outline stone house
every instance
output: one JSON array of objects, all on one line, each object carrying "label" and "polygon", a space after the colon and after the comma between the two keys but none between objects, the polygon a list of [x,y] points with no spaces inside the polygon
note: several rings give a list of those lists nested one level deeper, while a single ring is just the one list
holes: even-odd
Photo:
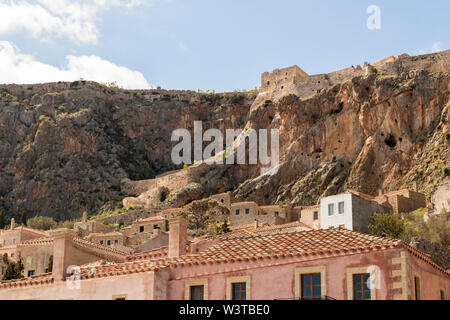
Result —
[{"label": "stone house", "polygon": [[322,198],[320,201],[320,227],[323,228],[343,226],[347,229],[364,232],[368,232],[368,227],[371,217],[374,212],[385,213],[405,213],[413,211],[417,209],[426,207],[426,200],[425,195],[417,192],[405,189],[375,196],[371,196],[363,193],[352,190],[348,190],[340,194]]},{"label": "stone house", "polygon": [[126,237],[123,233],[117,232],[111,232],[107,233],[92,233],[85,237],[85,239],[98,244],[108,246],[126,246],[127,244],[127,235]]},{"label": "stone house", "polygon": [[218,202],[222,203],[228,207],[230,207],[232,202],[232,199],[230,194],[228,193],[222,193],[220,194],[216,194],[211,196],[210,198],[211,198],[218,201]]},{"label": "stone house", "polygon": [[426,197],[424,194],[406,189],[404,189],[379,195],[379,196],[374,198],[375,201],[383,205],[388,206],[392,208],[392,212],[397,213],[406,213],[411,212],[417,209],[426,207]]},{"label": "stone house", "polygon": [[126,227],[121,230],[122,234],[127,237],[126,246],[135,247],[142,244],[153,237],[155,234],[155,229],[158,234],[160,230],[161,231],[167,231],[167,218],[160,216],[151,217],[135,221],[131,226]]},{"label": "stone house", "polygon": [[289,212],[286,208],[277,205],[273,206],[260,206],[256,203],[252,201],[248,202],[242,202],[232,203],[230,209],[230,225],[233,226],[240,225],[244,225],[252,223],[256,220],[261,223],[266,223],[270,225],[277,225],[285,223],[289,216],[288,212]]},{"label": "stone house", "polygon": [[393,211],[389,206],[382,205],[375,201],[370,197],[366,197],[364,194],[355,192],[350,190],[344,193],[322,198],[320,201],[320,227],[324,229],[331,227],[344,227],[350,230],[364,232],[368,232],[368,226],[370,223],[370,218],[374,212],[388,213]]},{"label": "stone house", "polygon": [[169,244],[168,248],[135,255],[129,255],[124,262],[86,267],[82,267],[73,274],[67,273],[67,267],[73,264],[75,241],[71,234],[63,234],[54,238],[54,265],[52,273],[13,281],[0,282],[0,299],[36,299],[137,300],[257,300],[292,299],[384,300],[447,299],[450,288],[450,273],[433,263],[429,256],[399,240],[369,235],[341,228],[239,236],[220,239],[203,239],[195,243],[187,244],[187,222],[180,217],[170,220]]},{"label": "stone house", "polygon": [[320,203],[319,205],[311,206],[304,206],[298,207],[300,210],[299,221],[309,226],[314,229],[320,229]]},{"label": "stone house", "polygon": [[16,227],[15,224],[14,218],[11,218],[11,224],[10,229],[6,230],[0,230],[0,247],[13,246],[25,241],[45,237],[48,235],[44,232],[21,226]]},{"label": "stone house", "polygon": [[74,230],[84,236],[86,236],[90,234],[91,233],[106,233],[111,232],[115,229],[114,228],[108,225],[106,225],[98,221],[94,220],[87,220],[87,212],[83,213],[82,221],[80,222],[76,222],[74,225]]}]

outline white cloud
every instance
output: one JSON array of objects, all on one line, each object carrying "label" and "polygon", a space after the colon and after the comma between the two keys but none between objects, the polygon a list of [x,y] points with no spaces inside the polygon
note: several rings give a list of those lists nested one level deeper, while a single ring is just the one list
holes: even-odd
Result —
[{"label": "white cloud", "polygon": [[79,44],[97,44],[99,36],[99,31],[96,24],[101,13],[114,7],[128,8],[128,9],[147,4],[153,1],[133,0],[27,0],[0,0],[0,33],[8,33],[20,31],[26,31],[36,38],[43,40],[47,40],[52,37],[66,37]]},{"label": "white cloud", "polygon": [[93,81],[106,83],[116,81],[118,85],[127,89],[148,89],[150,86],[142,73],[120,66],[96,56],[67,56],[67,66],[60,68],[38,61],[31,55],[23,54],[9,42],[5,41],[0,41],[0,83],[25,83],[29,84],[34,83],[65,81],[74,81],[82,78]]},{"label": "white cloud", "polygon": [[433,47],[427,48],[425,48],[421,50],[419,50],[419,54],[427,54],[439,52],[445,50],[442,47],[442,43],[437,41],[435,41],[432,46]]}]

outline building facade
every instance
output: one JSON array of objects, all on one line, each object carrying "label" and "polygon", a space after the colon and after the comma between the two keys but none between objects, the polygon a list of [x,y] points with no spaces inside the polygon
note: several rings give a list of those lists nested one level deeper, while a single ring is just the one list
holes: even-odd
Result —
[{"label": "building facade", "polygon": [[128,256],[125,262],[91,267],[82,267],[70,275],[67,268],[72,265],[74,243],[70,235],[55,236],[54,251],[55,256],[53,273],[0,283],[0,299],[101,299],[105,300],[120,299],[235,300],[309,299],[376,300],[446,299],[450,288],[450,274],[432,262],[427,255],[399,240],[368,235],[340,228],[293,232],[279,232],[261,235],[229,237],[221,239],[199,240],[202,244],[194,243],[188,244],[186,237],[186,223],[181,217],[171,221],[168,249]]}]

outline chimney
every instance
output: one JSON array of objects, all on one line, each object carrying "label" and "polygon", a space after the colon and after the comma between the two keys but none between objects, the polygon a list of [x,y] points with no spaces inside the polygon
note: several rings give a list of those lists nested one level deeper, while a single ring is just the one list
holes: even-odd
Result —
[{"label": "chimney", "polygon": [[11,220],[11,225],[10,229],[13,230],[15,227],[15,220],[13,217]]},{"label": "chimney", "polygon": [[259,226],[259,222],[256,218],[254,221],[254,227],[256,230]]},{"label": "chimney", "polygon": [[179,217],[169,219],[169,250],[168,254],[169,258],[179,257],[180,256],[186,254],[187,232],[187,222],[183,217]]},{"label": "chimney", "polygon": [[82,222],[85,222],[83,223],[87,222],[87,213],[88,212],[84,211],[82,217]]},{"label": "chimney", "polygon": [[155,227],[153,230],[153,236],[155,237],[160,235],[161,233],[161,229],[159,227]]},{"label": "chimney", "polygon": [[72,264],[71,262],[73,246],[72,245],[73,235],[68,232],[62,232],[54,235],[53,250],[53,267],[52,274],[55,280],[64,280],[66,277],[67,268]]}]

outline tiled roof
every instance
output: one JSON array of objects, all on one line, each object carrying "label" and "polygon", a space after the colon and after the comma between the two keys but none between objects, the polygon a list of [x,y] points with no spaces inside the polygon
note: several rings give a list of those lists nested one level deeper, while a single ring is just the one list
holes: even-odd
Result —
[{"label": "tiled roof", "polygon": [[126,258],[126,261],[131,261],[150,260],[155,260],[165,258],[168,256],[168,246],[164,246],[157,249],[155,249],[137,254],[131,255]]},{"label": "tiled roof", "polygon": [[0,282],[0,288],[6,288],[23,287],[33,285],[40,285],[49,284],[54,282],[54,280],[51,273],[46,273],[48,274],[44,274],[33,276],[26,278],[11,280],[5,281],[5,280]]},{"label": "tiled roof", "polygon": [[127,237],[124,234],[116,231],[115,232],[103,233],[92,233],[85,237],[85,239],[90,239],[96,237],[107,237],[118,236]]},{"label": "tiled roof", "polygon": [[[340,228],[331,228],[324,230],[313,230],[309,231],[280,233],[265,235],[253,235],[245,237],[226,239],[195,255],[185,255],[178,258],[167,258],[167,247],[134,256],[127,257],[127,262],[93,267],[81,268],[81,279],[87,279],[97,277],[105,277],[152,271],[169,267],[187,267],[201,264],[228,263],[238,261],[249,261],[259,259],[294,257],[324,257],[363,253],[371,251],[398,248],[403,248],[409,251],[414,256],[427,262],[450,277],[449,272],[438,266],[425,254],[399,240],[365,234]],[[6,287],[48,283],[54,281],[50,274],[25,279],[1,283],[0,287]]]},{"label": "tiled roof", "polygon": [[296,221],[290,223],[279,225],[268,225],[262,224],[255,228],[255,224],[250,224],[232,227],[230,229],[233,231],[230,233],[228,233],[221,236],[223,238],[238,237],[244,235],[251,235],[267,233],[287,232],[292,231],[307,231],[313,229],[302,222]]},{"label": "tiled roof", "polygon": [[300,210],[307,209],[311,209],[320,208],[320,204],[315,204],[317,205],[309,206],[303,206],[293,208],[295,209],[302,209]]},{"label": "tiled roof", "polygon": [[40,245],[53,245],[53,239],[48,237],[43,237],[45,238],[40,238],[36,239],[28,240],[22,242],[18,245],[19,247],[23,246]]},{"label": "tiled roof", "polygon": [[124,261],[128,253],[124,251],[122,251],[117,248],[96,244],[87,240],[77,237],[73,237],[73,246],[80,249],[87,251],[95,255],[109,260],[110,259],[114,261]]},{"label": "tiled roof", "polygon": [[282,208],[282,206],[280,205],[265,205],[261,206],[258,206],[262,209],[266,209],[275,208]]},{"label": "tiled roof", "polygon": [[388,247],[397,245],[399,241],[388,238],[384,238],[355,232],[344,229],[336,228],[332,229],[305,231],[301,232],[283,233],[264,235],[253,235],[246,238],[242,237],[227,239],[199,254],[198,259],[244,258],[247,257],[289,254],[305,254],[318,253],[324,251],[342,251],[380,246]]},{"label": "tiled roof", "polygon": [[138,219],[138,223],[143,222],[152,222],[163,221],[167,220],[163,217],[159,216],[154,216],[156,217],[151,217],[139,220]]},{"label": "tiled roof", "polygon": [[231,206],[235,206],[248,205],[259,205],[256,202],[252,201],[248,201],[246,202],[240,202],[232,203]]}]

